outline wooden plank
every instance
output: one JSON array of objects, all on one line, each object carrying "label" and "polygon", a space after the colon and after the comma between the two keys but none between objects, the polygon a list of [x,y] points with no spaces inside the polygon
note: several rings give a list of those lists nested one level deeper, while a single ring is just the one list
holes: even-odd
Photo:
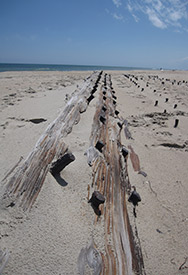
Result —
[{"label": "wooden plank", "polygon": [[[105,247],[106,254],[102,257],[104,265],[102,274],[133,274],[133,272],[140,274],[145,274],[142,260],[136,256],[136,252],[133,233],[132,233],[126,206],[126,192],[129,192],[130,188],[130,184],[128,179],[127,166],[127,156],[125,156],[125,149],[121,143],[121,136],[120,134],[123,127],[119,127],[125,123],[119,119],[116,114],[116,101],[117,97],[115,97],[110,76],[106,74],[104,76],[104,84],[101,88],[98,102],[96,107],[96,111],[94,116],[90,140],[90,146],[94,146],[98,140],[102,141],[104,145],[99,157],[93,161],[92,167],[93,171],[93,181],[95,190],[99,190],[104,195],[106,199],[103,209],[104,213]],[[101,115],[105,118],[101,121]]]},{"label": "wooden plank", "polygon": [[79,89],[74,92],[72,98],[68,102],[61,114],[50,124],[44,133],[40,138],[36,144],[33,150],[29,155],[23,164],[12,177],[9,181],[7,185],[6,191],[3,198],[13,202],[14,206],[17,203],[22,206],[24,210],[30,209],[37,197],[40,191],[50,167],[51,162],[55,159],[58,159],[60,155],[64,155],[68,149],[67,145],[63,142],[63,138],[67,135],[72,131],[72,127],[79,122],[80,118],[80,113],[84,112],[87,108],[88,104],[87,98],[93,93],[93,89],[99,81],[101,76],[101,72],[94,72],[90,77],[86,79],[83,86]]},{"label": "wooden plank", "polygon": [[134,171],[139,172],[140,170],[140,163],[138,155],[135,153],[131,145],[128,146],[128,147],[130,150],[130,157],[131,161]]}]

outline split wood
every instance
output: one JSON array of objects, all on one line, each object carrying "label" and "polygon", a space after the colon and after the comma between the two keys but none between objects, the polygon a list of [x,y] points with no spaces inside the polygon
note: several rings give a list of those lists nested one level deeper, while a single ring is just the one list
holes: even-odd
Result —
[{"label": "split wood", "polygon": [[[133,274],[133,271],[138,272],[135,274],[145,274],[140,246],[135,245],[135,242],[132,229],[129,222],[129,218],[126,205],[126,195],[130,190],[130,185],[128,177],[126,158],[123,156],[122,151],[123,147],[121,143],[121,137],[120,133],[122,128],[118,126],[118,123],[124,123],[115,115],[116,108],[116,104],[113,97],[114,93],[110,75],[104,74],[104,84],[101,88],[99,99],[94,117],[90,139],[90,149],[87,153],[90,165],[92,164],[93,176],[92,187],[103,195],[105,199],[105,203],[101,207],[101,212],[104,216],[105,236],[105,253],[101,253],[103,264],[101,274],[120,274],[124,275],[129,274]],[[104,145],[97,157],[93,154],[89,156],[89,151],[92,152],[91,148],[95,148],[99,141],[103,143]],[[105,117],[105,121],[100,120],[101,115]],[[105,91],[105,98],[103,95]],[[91,158],[93,155],[93,161]]]},{"label": "split wood", "polygon": [[4,195],[4,199],[9,198],[14,204],[18,203],[25,211],[31,208],[37,197],[45,180],[47,174],[49,170],[49,166],[54,159],[58,159],[64,155],[68,151],[68,146],[63,142],[63,138],[67,135],[72,131],[72,127],[79,122],[80,118],[80,113],[85,112],[89,103],[88,99],[93,92],[94,86],[95,88],[100,79],[102,72],[94,72],[85,81],[83,86],[75,91],[62,112],[49,126],[44,133],[40,138],[36,144],[33,150],[29,155],[23,164],[12,177],[9,181],[7,185],[6,191]]}]

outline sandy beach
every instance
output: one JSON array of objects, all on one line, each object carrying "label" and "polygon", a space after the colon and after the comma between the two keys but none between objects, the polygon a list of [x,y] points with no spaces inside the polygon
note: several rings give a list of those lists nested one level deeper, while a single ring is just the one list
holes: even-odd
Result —
[{"label": "sandy beach", "polygon": [[[116,96],[116,107],[119,113],[117,118],[122,121],[121,144],[126,147],[128,151],[127,168],[130,185],[135,186],[142,199],[136,209],[137,218],[133,214],[133,205],[128,200],[129,194],[125,198],[126,206],[131,225],[136,226],[144,263],[143,274],[152,275],[175,275],[188,273],[188,241],[187,237],[188,227],[188,168],[188,71],[139,71],[107,71],[103,72],[93,99],[89,103],[86,110],[80,114],[80,120],[75,123],[63,140],[75,157],[75,161],[69,164],[61,173],[61,178],[65,181],[59,182],[48,172],[40,191],[30,210],[24,211],[20,205],[5,196],[7,185],[26,159],[48,127],[62,112],[77,90],[81,89],[93,72],[88,71],[62,72],[6,72],[0,73],[0,139],[1,146],[0,157],[0,250],[8,255],[2,274],[7,275],[37,274],[44,275],[60,274],[65,275],[79,274],[78,260],[81,251],[93,242],[99,254],[105,256],[105,218],[104,211],[106,204],[102,207],[102,215],[98,218],[88,201],[94,191],[92,187],[93,175],[92,168],[88,165],[85,153],[90,146],[90,140],[95,113],[103,80],[105,74],[110,75],[113,89]],[[100,273],[95,272],[88,264],[85,270],[85,274],[107,274],[104,267]],[[133,159],[137,155],[137,168]],[[133,271],[128,274],[137,274]]]}]

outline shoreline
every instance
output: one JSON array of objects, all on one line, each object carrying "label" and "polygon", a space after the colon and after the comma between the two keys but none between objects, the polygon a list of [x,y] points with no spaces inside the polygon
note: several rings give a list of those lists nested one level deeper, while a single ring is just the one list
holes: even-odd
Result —
[{"label": "shoreline", "polygon": [[12,71],[49,71],[47,72],[52,71],[67,71],[65,72],[72,71],[91,71],[100,70],[98,71],[105,70],[113,70],[111,71],[118,70],[144,70],[152,70],[152,68],[135,67],[119,66],[112,66],[92,65],[77,65],[57,64],[41,64],[13,63],[0,63],[0,72],[3,70],[8,72],[10,68],[14,69],[9,71]]}]

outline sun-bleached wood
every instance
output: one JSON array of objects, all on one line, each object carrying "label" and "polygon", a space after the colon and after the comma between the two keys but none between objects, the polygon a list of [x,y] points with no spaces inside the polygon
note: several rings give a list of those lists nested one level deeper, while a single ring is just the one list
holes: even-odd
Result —
[{"label": "sun-bleached wood", "polygon": [[64,110],[60,114],[48,127],[44,133],[40,138],[27,158],[8,182],[4,196],[4,199],[9,199],[14,205],[18,203],[25,210],[30,209],[37,197],[40,191],[50,167],[51,162],[60,158],[67,152],[68,146],[64,143],[63,138],[72,132],[72,127],[80,121],[80,113],[85,112],[89,103],[88,99],[93,92],[93,89],[96,89],[96,86],[100,79],[102,72],[94,72],[86,79],[82,87],[77,89],[73,94],[71,98],[66,105]]},{"label": "sun-bleached wood", "polygon": [[[104,146],[100,152],[98,150],[98,155],[93,156],[93,159],[89,162],[92,167],[92,172],[93,178],[91,186],[94,187],[94,190],[99,191],[105,197],[105,203],[101,207],[101,212],[104,217],[105,251],[105,253],[101,253],[103,264],[101,274],[121,274],[125,275],[130,274],[145,274],[139,246],[134,239],[133,232],[129,220],[126,204],[126,196],[130,191],[130,185],[127,170],[127,153],[125,156],[125,148],[121,143],[121,131],[123,127],[124,121],[117,117],[116,107],[116,103],[113,96],[115,92],[113,90],[110,75],[104,74],[104,84],[101,88],[95,114],[94,116],[90,139],[90,148],[95,148],[98,141],[102,142]],[[101,116],[106,119],[101,120]]]}]

